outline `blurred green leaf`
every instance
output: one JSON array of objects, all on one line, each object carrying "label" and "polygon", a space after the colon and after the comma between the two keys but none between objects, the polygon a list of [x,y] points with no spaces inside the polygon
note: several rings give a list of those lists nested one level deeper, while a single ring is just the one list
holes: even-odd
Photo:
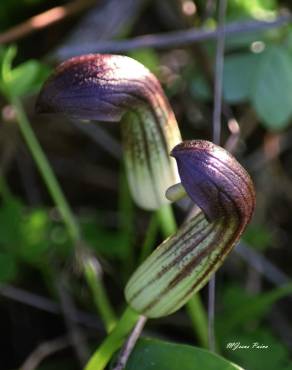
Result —
[{"label": "blurred green leaf", "polygon": [[212,92],[206,80],[203,76],[202,74],[198,74],[192,79],[190,87],[191,93],[194,97],[196,99],[198,99],[203,101],[207,101],[211,100],[212,96]]},{"label": "blurred green leaf", "polygon": [[15,198],[9,197],[3,201],[2,205],[0,208],[0,245],[1,245],[10,250],[16,250],[19,245],[21,241],[21,232],[20,227],[22,220],[22,215],[23,207],[22,203]]},{"label": "blurred green leaf", "polygon": [[30,60],[22,64],[12,70],[10,79],[8,83],[8,87],[11,95],[20,97],[29,94],[36,92],[41,86],[50,73],[50,68],[43,64],[35,60]]},{"label": "blurred green leaf", "polygon": [[275,130],[284,128],[288,125],[289,120],[292,116],[292,58],[284,48],[275,46],[267,49],[265,52],[261,53],[261,58],[258,64],[257,72],[254,83],[251,90],[251,98],[255,108],[264,125],[269,129]]},{"label": "blurred green leaf", "polygon": [[98,225],[99,223],[97,218],[94,218],[81,223],[82,229],[82,234],[89,245],[94,248],[96,252],[108,258],[117,258],[124,261],[128,249],[128,245],[129,241],[127,235],[119,231],[115,230],[109,230],[103,229]]},{"label": "blurred green leaf", "polygon": [[11,77],[11,72],[13,59],[15,58],[17,51],[17,50],[16,46],[12,45],[6,48],[1,47],[0,58],[0,89],[2,93],[3,94],[7,96],[9,93],[7,84],[8,84]]},{"label": "blurred green leaf", "polygon": [[240,329],[244,325],[251,321],[256,321],[262,319],[265,314],[271,309],[273,303],[286,296],[292,293],[292,284],[285,285],[265,293],[254,296],[248,294],[238,286],[233,286],[228,288],[223,296],[223,299],[225,308],[224,313],[216,322],[216,327],[220,336],[225,336],[227,335],[236,329]]},{"label": "blurred green leaf", "polygon": [[262,19],[267,17],[273,15],[277,8],[277,0],[237,0],[229,2],[228,7],[228,15],[234,18],[240,18],[243,16],[250,16],[258,19]]},{"label": "blurred green leaf", "polygon": [[22,238],[22,242],[19,247],[18,252],[19,256],[24,260],[31,263],[35,264],[42,261],[44,254],[48,249],[50,244],[50,241],[48,237],[48,224],[49,222],[47,213],[43,210],[39,209],[35,209],[29,213],[24,216],[21,225]]},{"label": "blurred green leaf", "polygon": [[145,49],[134,50],[129,52],[128,55],[134,59],[145,65],[150,71],[156,74],[157,74],[158,70],[159,62],[159,58],[156,51],[153,49],[149,48],[145,48]]},{"label": "blurred green leaf", "polygon": [[264,225],[254,224],[250,224],[247,228],[244,234],[243,239],[245,241],[250,245],[253,247],[262,251],[269,247],[269,246],[273,244],[274,240],[274,236],[269,228]]},{"label": "blurred green leaf", "polygon": [[[252,43],[259,41],[265,41],[267,32],[260,31],[262,32],[260,32],[245,33],[239,34],[233,34],[227,35],[226,39],[226,43],[225,50],[228,51],[232,51],[242,49],[248,49],[251,47]],[[242,19],[243,22],[247,19]]]},{"label": "blurred green leaf", "polygon": [[227,56],[224,63],[223,86],[223,91],[224,97],[226,101],[232,103],[236,103],[248,100],[254,76],[257,69],[257,65],[260,59],[260,55],[256,54],[249,52],[251,53],[240,53],[233,55]]},{"label": "blurred green leaf", "polygon": [[126,370],[189,370],[240,370],[241,368],[220,356],[207,350],[191,346],[166,342],[154,339],[147,339],[140,339],[130,357],[125,369]]},{"label": "blurred green leaf", "polygon": [[11,281],[11,280],[15,279],[17,272],[17,264],[15,259],[14,256],[9,253],[1,252],[0,253],[0,281],[3,282]]},{"label": "blurred green leaf", "polygon": [[16,46],[11,46],[0,51],[0,89],[3,94],[7,96],[14,97],[20,97],[28,94],[32,94],[38,90],[51,71],[49,67],[35,60],[30,60],[21,64],[13,69],[12,64],[17,52]]}]

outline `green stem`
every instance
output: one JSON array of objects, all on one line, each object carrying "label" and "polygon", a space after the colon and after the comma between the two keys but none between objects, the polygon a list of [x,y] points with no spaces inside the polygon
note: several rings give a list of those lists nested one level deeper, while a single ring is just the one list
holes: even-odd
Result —
[{"label": "green stem", "polygon": [[134,267],[134,250],[135,222],[135,213],[134,204],[130,193],[126,176],[122,166],[120,173],[119,190],[119,205],[118,209],[119,219],[119,229],[123,235],[124,245],[125,247],[123,251],[123,262],[122,269],[123,277],[127,280],[129,276],[129,273],[133,271]]},{"label": "green stem", "polygon": [[[89,361],[85,369],[86,370],[100,370],[104,369],[107,364],[110,360],[114,352],[122,345],[124,340],[133,328],[137,322],[140,316],[139,314],[135,312],[128,306],[124,313],[115,327],[101,345],[92,356]],[[150,221],[142,248],[140,258],[142,261],[150,252],[150,251],[154,244],[155,239],[159,226],[158,218],[157,214],[153,214]]]},{"label": "green stem", "polygon": [[[199,292],[190,299],[186,305],[189,316],[191,320],[198,339],[201,346],[208,348],[208,322],[206,312],[200,298]],[[177,229],[177,225],[175,219],[171,205],[166,205],[157,210],[157,215],[159,219],[162,232],[164,237],[166,238],[175,233]]]},{"label": "green stem", "polygon": [[201,346],[205,348],[209,348],[208,333],[208,320],[207,315],[199,295],[198,293],[193,295],[186,305],[186,308],[194,329],[197,334],[198,339]]},{"label": "green stem", "polygon": [[116,320],[115,315],[109,301],[104,287],[99,276],[98,277],[99,273],[96,269],[94,261],[87,260],[83,262],[86,281],[91,290],[93,294],[93,298],[96,306],[101,316],[103,322],[108,333],[112,331],[116,324]]},{"label": "green stem", "polygon": [[119,349],[123,343],[126,337],[133,328],[137,322],[139,318],[139,314],[134,311],[130,308],[127,308],[119,321],[113,330],[104,341],[98,349],[93,355],[90,359],[86,366],[84,370],[103,370],[106,366],[110,360],[115,351]]},{"label": "green stem", "polygon": [[[81,239],[81,234],[79,226],[62,191],[60,186],[48,161],[32,129],[29,121],[24,110],[21,101],[15,97],[10,99],[15,109],[20,130],[42,177],[52,198],[60,213],[72,242],[76,246]],[[105,311],[112,313],[112,309],[109,310],[110,305],[105,292],[101,278],[95,276],[95,281],[92,279],[88,279],[86,272],[86,264],[83,264],[83,268],[96,305],[103,319],[105,319]],[[112,317],[106,316],[105,325],[108,329],[112,324]]]},{"label": "green stem", "polygon": [[175,233],[177,229],[177,225],[171,205],[165,205],[161,207],[161,208],[157,210],[157,215],[159,220],[162,233],[164,238],[166,238]]},{"label": "green stem", "polygon": [[155,241],[159,228],[159,221],[157,216],[158,215],[154,213],[151,217],[146,233],[144,241],[141,249],[141,253],[139,259],[139,264],[143,262],[143,261],[150,253],[154,245]]},{"label": "green stem", "polygon": [[12,98],[12,103],[16,111],[19,127],[29,149],[37,165],[49,192],[61,215],[67,228],[69,234],[73,242],[80,240],[80,232],[78,224],[76,222],[68,204],[60,187],[49,163],[32,129],[20,101],[16,98]]}]

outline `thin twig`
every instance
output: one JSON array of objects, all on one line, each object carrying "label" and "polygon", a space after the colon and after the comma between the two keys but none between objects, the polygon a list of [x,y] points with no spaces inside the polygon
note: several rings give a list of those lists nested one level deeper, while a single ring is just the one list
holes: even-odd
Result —
[{"label": "thin twig", "polygon": [[[52,314],[58,315],[62,313],[60,305],[50,299],[46,297],[41,296],[7,284],[0,284],[0,294],[1,296],[31,307],[48,312]],[[103,326],[102,326],[98,317],[92,314],[87,313],[76,309],[76,314],[73,318],[77,323],[82,324],[87,327],[102,331],[103,331]]]},{"label": "thin twig", "polygon": [[110,41],[101,41],[88,43],[84,43],[75,47],[64,47],[59,51],[56,54],[58,58],[63,59],[67,58],[71,56],[91,52],[106,52],[119,53],[141,48],[146,48],[165,49],[177,47],[181,47],[198,42],[215,39],[223,32],[227,36],[229,36],[258,31],[262,31],[274,28],[280,27],[292,21],[292,16],[290,13],[286,13],[279,16],[274,21],[261,21],[253,20],[237,22],[232,22],[226,25],[224,30],[219,27],[214,30],[203,29],[191,29],[161,34],[151,34],[130,39]]},{"label": "thin twig", "polygon": [[285,285],[283,284],[287,284],[292,281],[288,276],[261,254],[252,248],[247,245],[248,244],[240,240],[240,242],[235,249],[235,252],[252,267],[258,272],[263,275],[264,275],[267,280],[272,283],[278,286]]},{"label": "thin twig", "polygon": [[41,362],[47,357],[70,346],[71,342],[68,336],[64,336],[59,338],[44,342],[37,346],[36,348],[23,363],[20,368],[20,370],[33,370],[37,369]]},{"label": "thin twig", "polygon": [[117,363],[113,370],[123,370],[127,363],[128,359],[131,354],[136,343],[140,336],[145,324],[147,320],[147,318],[146,317],[141,315],[138,320],[134,328],[126,341],[123,346],[118,357]]},{"label": "thin twig", "polygon": [[81,365],[83,366],[87,360],[89,356],[89,351],[87,347],[85,338],[82,333],[76,322],[76,312],[74,304],[72,299],[66,287],[66,281],[63,280],[67,278],[64,278],[59,280],[57,284],[57,288],[59,295],[61,305],[64,319],[68,332],[72,347],[74,348],[77,357]]},{"label": "thin twig", "polygon": [[[218,17],[218,28],[223,31],[218,34],[216,52],[214,84],[214,100],[213,123],[213,143],[220,145],[222,100],[223,67],[224,61],[224,54],[225,34],[224,29],[226,8],[227,6],[227,0],[219,0]],[[213,351],[215,351],[215,335],[214,330],[215,308],[216,279],[216,275],[214,274],[209,283],[208,288],[208,326],[209,344],[209,348]]]},{"label": "thin twig", "polygon": [[220,143],[221,123],[222,103],[222,95],[223,75],[224,55],[225,35],[224,31],[225,27],[224,25],[225,21],[225,17],[227,2],[227,0],[219,0],[218,19],[218,28],[222,30],[218,35],[217,41],[216,54],[215,68],[214,85],[214,99],[213,122],[213,142],[219,145]]},{"label": "thin twig", "polygon": [[0,44],[9,43],[22,38],[38,30],[42,29],[58,22],[69,16],[72,16],[88,8],[95,3],[95,0],[77,0],[62,6],[58,6],[39,14],[8,30],[0,34]]}]

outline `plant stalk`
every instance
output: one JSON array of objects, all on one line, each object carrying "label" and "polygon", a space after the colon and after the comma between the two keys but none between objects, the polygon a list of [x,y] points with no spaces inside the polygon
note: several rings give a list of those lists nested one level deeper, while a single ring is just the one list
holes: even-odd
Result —
[{"label": "plant stalk", "polygon": [[107,333],[110,333],[116,324],[116,319],[115,314],[112,308],[108,299],[104,285],[102,283],[102,279],[98,276],[98,272],[96,272],[94,267],[90,261],[86,262],[86,261],[83,262],[84,268],[84,272],[87,283],[91,290],[96,307],[97,307],[101,317],[106,329]]},{"label": "plant stalk", "polygon": [[93,355],[90,359],[86,366],[84,370],[103,370],[109,362],[115,351],[119,349],[122,345],[126,337],[136,324],[140,317],[141,316],[129,307],[125,311],[117,324],[110,334],[109,334],[101,345]]},{"label": "plant stalk", "polygon": [[[32,129],[21,102],[18,98],[14,97],[11,100],[15,110],[19,127],[23,137],[28,147],[41,175],[51,197],[60,213],[72,242],[75,246],[80,245],[81,235],[79,226],[56,178],[52,169]],[[106,296],[106,292],[103,286],[102,279],[97,277],[94,281],[88,277],[86,272],[87,266],[83,262],[83,269],[88,284],[94,299],[95,303],[107,329],[108,329],[113,325],[114,317],[113,311],[110,307],[109,301]],[[108,311],[108,315],[104,314]]]},{"label": "plant stalk", "polygon": [[33,131],[19,99],[15,98],[12,98],[12,103],[16,111],[18,124],[22,134],[42,177],[52,198],[60,213],[65,224],[71,239],[74,243],[80,240],[81,236],[79,227],[76,221],[61,189],[59,184],[47,159]]}]

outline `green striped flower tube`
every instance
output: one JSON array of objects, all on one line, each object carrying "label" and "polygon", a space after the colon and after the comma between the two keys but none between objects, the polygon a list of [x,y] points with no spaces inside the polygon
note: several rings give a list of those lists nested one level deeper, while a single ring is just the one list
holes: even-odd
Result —
[{"label": "green striped flower tube", "polygon": [[207,141],[196,140],[182,142],[172,150],[172,156],[176,159],[182,185],[189,196],[201,209],[192,219],[188,221],[179,229],[177,233],[166,240],[146,259],[134,273],[127,284],[125,291],[126,298],[131,307],[141,314],[151,318],[161,317],[172,313],[184,305],[192,295],[205,285],[215,271],[219,268],[238,240],[251,218],[255,204],[255,194],[252,180],[245,170],[232,155],[222,148]]},{"label": "green striped flower tube", "polygon": [[48,113],[63,113],[71,117],[86,120],[121,121],[122,132],[125,154],[125,161],[130,189],[134,199],[139,206],[145,209],[156,209],[169,201],[165,197],[166,189],[179,180],[175,161],[169,154],[172,148],[182,140],[174,114],[162,89],[156,77],[144,66],[133,59],[124,56],[93,54],[72,58],[59,65],[43,87],[39,95],[36,106],[37,112]]}]

